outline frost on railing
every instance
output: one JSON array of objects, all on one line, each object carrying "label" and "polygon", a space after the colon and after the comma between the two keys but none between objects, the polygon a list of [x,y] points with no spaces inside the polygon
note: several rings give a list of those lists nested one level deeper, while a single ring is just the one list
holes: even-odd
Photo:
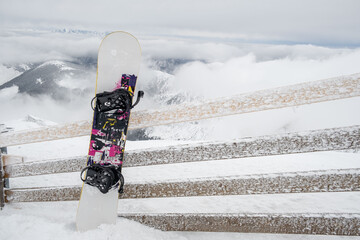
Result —
[{"label": "frost on railing", "polygon": [[[133,111],[130,121],[129,129],[137,129],[146,127],[199,120],[253,112],[301,105],[360,96],[360,73],[346,76],[304,83],[283,87],[266,90],[261,90],[256,92],[237,95],[220,99],[174,106],[153,110]],[[91,124],[88,120],[83,122],[73,123],[35,130],[1,134],[0,137],[0,146],[7,146],[52,140],[89,135],[90,136]]]},{"label": "frost on railing", "polygon": [[170,108],[166,108],[155,110],[151,110],[136,112],[132,115],[131,124],[137,128],[174,123],[193,121],[210,118],[261,111],[321,102],[353,97],[360,96],[360,73],[351,75],[304,83],[294,85],[259,91],[227,97],[220,99],[184,105],[174,106]]},{"label": "frost on railing", "polygon": [[[360,169],[336,169],[332,170],[281,173],[249,175],[226,177],[190,179],[185,180],[147,183],[139,184],[127,183],[124,188],[124,193],[120,196],[122,199],[135,198],[152,198],[175,197],[206,196],[241,195],[264,194],[295,193],[337,192],[360,191]],[[6,201],[11,202],[57,201],[78,200],[80,196],[81,186],[77,186],[43,187],[39,188],[19,189],[12,189],[6,190]]]},{"label": "frost on railing", "polygon": [[360,214],[298,214],[294,213],[284,214],[260,214],[248,213],[244,214],[238,213],[208,214],[200,213],[172,213],[160,214],[119,214],[119,217],[123,217],[165,231],[195,231],[218,232],[270,233],[301,234],[344,235],[359,236],[360,222]]},{"label": "frost on railing", "polygon": [[[317,130],[295,133],[290,133],[271,136],[266,136],[242,139],[236,141],[205,143],[200,143],[188,145],[181,145],[174,147],[153,148],[151,149],[127,151],[125,154],[124,167],[147,166],[152,165],[217,160],[274,155],[326,151],[342,150],[351,149],[356,150],[360,149],[360,126],[347,127]],[[9,156],[9,159],[17,160],[18,164],[5,164],[5,177],[17,177],[69,172],[75,172],[79,171],[83,168],[86,161],[86,156],[74,157],[63,159],[39,161],[26,163],[22,163],[18,156]]]}]

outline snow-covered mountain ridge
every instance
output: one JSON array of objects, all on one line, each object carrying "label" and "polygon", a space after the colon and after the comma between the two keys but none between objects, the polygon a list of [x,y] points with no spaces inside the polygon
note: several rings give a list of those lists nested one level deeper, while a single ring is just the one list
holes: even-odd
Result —
[{"label": "snow-covered mountain ridge", "polygon": [[[57,100],[65,100],[71,98],[71,91],[76,91],[76,94],[86,93],[86,92],[91,90],[88,83],[90,74],[89,73],[89,68],[78,63],[56,60],[50,60],[52,61],[47,61],[25,71],[20,75],[5,83],[0,86],[0,90],[11,87],[18,86],[18,93],[25,93],[31,96],[48,95]],[[67,80],[72,82],[71,86],[79,85],[78,87],[72,88],[61,83]],[[82,86],[76,82],[82,82]]]}]

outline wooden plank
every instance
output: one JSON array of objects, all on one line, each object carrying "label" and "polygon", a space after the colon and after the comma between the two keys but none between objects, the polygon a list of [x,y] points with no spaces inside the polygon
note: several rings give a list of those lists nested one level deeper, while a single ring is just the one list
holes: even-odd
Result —
[{"label": "wooden plank", "polygon": [[333,235],[360,236],[360,214],[339,214],[335,213],[323,214],[309,214],[307,213],[299,214],[289,213],[291,214],[263,213],[253,214],[231,213],[215,213],[211,214],[199,213],[172,213],[158,214],[154,213],[144,214],[126,214],[120,213],[118,216],[139,222],[148,226],[165,231],[195,231],[218,232],[265,233],[288,234],[310,234]]},{"label": "wooden plank", "polygon": [[14,132],[5,133],[0,135],[0,146],[11,146],[24,144],[55,140],[74,137],[90,135],[91,131],[91,122],[87,121],[78,122],[58,125],[46,127],[44,128],[27,130]]},{"label": "wooden plank", "polygon": [[294,85],[259,91],[203,102],[198,102],[190,104],[175,106],[153,110],[149,110],[132,113],[132,120],[130,126],[137,128],[143,128],[153,126],[193,121],[224,116],[269,110],[315,103],[353,97],[360,96],[360,73],[356,74],[317,81],[303,83]]},{"label": "wooden plank", "polygon": [[166,147],[153,150],[144,150],[134,151],[125,156],[124,166],[138,166],[160,164],[215,160],[262,156],[289,154],[323,151],[329,151],[351,149],[360,149],[360,125],[350,127],[327,129],[309,131],[297,133],[293,133],[240,139],[236,141],[194,144],[172,147]]},{"label": "wooden plank", "polygon": [[81,192],[81,186],[60,186],[58,187],[53,187],[33,188],[11,189],[5,190],[5,202],[33,202],[56,201],[60,201],[79,200]]},{"label": "wooden plank", "polygon": [[22,156],[10,155],[4,154],[0,157],[2,157],[4,167],[5,166],[7,166],[15,164],[20,164],[24,163],[24,158]]},{"label": "wooden plank", "polygon": [[[237,176],[225,178],[213,178],[195,179],[186,181],[138,184],[127,183],[124,187],[124,193],[120,197],[124,199],[130,198],[175,197],[204,196],[239,195],[262,194],[289,193],[329,192],[360,191],[360,169],[344,169],[338,170],[314,171],[291,173],[250,175],[246,176]],[[22,189],[10,189],[5,192],[7,202],[57,201],[78,200],[80,196],[81,186],[69,186],[67,187],[53,187]]]},{"label": "wooden plank", "polygon": [[330,192],[360,191],[360,169],[345,169],[343,170],[335,170],[315,171],[292,173],[250,175],[242,176],[211,178],[182,181],[144,184],[128,184],[124,186],[124,194],[119,197],[124,198],[142,198],[179,197],[202,196],[242,195],[259,194],[297,193]]},{"label": "wooden plank", "polygon": [[[153,126],[193,121],[224,116],[288,107],[334,100],[352,97],[360,96],[360,73],[346,76],[304,83],[267,90],[263,90],[220,99],[186,104],[158,109],[139,111],[133,111],[130,123],[130,129],[138,129]],[[67,138],[90,135],[91,124],[87,121],[62,125],[33,130],[9,133],[0,134],[0,146],[9,146]]]},{"label": "wooden plank", "polygon": [[[240,139],[236,141],[228,142],[207,143],[186,145],[181,146],[131,151],[125,152],[124,167],[144,166],[160,164],[190,162],[250,157],[299,153],[322,151],[329,151],[349,149],[360,149],[360,126],[352,126],[350,127],[317,130],[298,133],[291,133],[272,136],[267,136],[252,138]],[[17,177],[56,173],[73,172],[79,171],[86,165],[86,156],[65,159],[51,160],[5,166],[6,177]]]},{"label": "wooden plank", "polygon": [[49,160],[34,162],[20,164],[6,165],[4,169],[5,169],[5,177],[9,178],[16,177],[31,176],[49,174],[61,173],[72,172],[78,172],[82,170],[86,165],[86,161],[87,157],[85,156],[81,156],[77,157],[73,157],[64,159]]}]

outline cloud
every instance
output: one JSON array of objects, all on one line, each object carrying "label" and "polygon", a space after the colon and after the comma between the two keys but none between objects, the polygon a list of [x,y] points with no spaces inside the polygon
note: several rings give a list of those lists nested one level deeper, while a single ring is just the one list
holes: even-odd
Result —
[{"label": "cloud", "polygon": [[[204,38],[187,38],[185,33],[178,32],[184,37],[174,37],[175,33],[160,37],[152,35],[140,34],[139,39],[143,51],[144,59],[139,81],[138,90],[151,84],[154,89],[159,88],[156,81],[162,76],[171,79],[162,94],[184,93],[184,96],[191,96],[185,100],[218,98],[241,93],[321,79],[360,72],[357,64],[360,60],[360,49],[353,48],[334,48],[311,45],[249,43],[230,41],[226,35],[221,36],[222,41],[211,39],[211,34],[217,32],[209,30]],[[277,111],[242,115],[213,120],[201,121],[197,124],[191,123],[186,125],[168,126],[147,129],[150,136],[168,138],[207,139],[228,138],[275,133],[283,131],[291,131],[351,124],[360,124],[360,117],[354,110],[359,103],[359,99],[355,98],[350,102],[343,101],[339,104],[328,103],[325,107],[318,107],[306,111],[300,110],[306,108],[290,108]],[[58,33],[49,28],[25,31],[12,29],[0,33],[0,62],[13,62],[17,63],[55,59],[70,59],[81,56],[95,56],[102,36],[95,33]],[[17,119],[29,114],[56,122],[71,122],[79,120],[91,119],[92,111],[89,104],[92,94],[72,97],[68,102],[58,102],[47,96],[32,97],[25,94],[17,94],[17,88],[4,89],[0,95],[6,100],[1,102],[2,115],[0,121]],[[156,66],[149,66],[153,58],[181,58],[191,61],[172,72],[170,75],[155,73]],[[147,93],[137,109],[146,108],[150,109],[160,105],[166,105],[165,97]],[[71,88],[77,88],[86,84],[70,77],[61,80],[59,84]],[[195,35],[193,31],[188,36]],[[337,117],[336,112],[342,115]]]},{"label": "cloud", "polygon": [[[340,52],[349,52],[353,50],[345,49],[322,47],[311,45],[289,45],[228,42],[227,41],[221,42],[199,39],[187,39],[163,37],[142,37],[140,34],[139,39],[141,45],[144,58],[172,58],[196,60],[204,60],[210,62],[218,61],[223,62],[236,57],[245,56],[252,53],[255,54],[258,61],[268,60],[287,57],[292,58],[303,58],[310,59],[327,57]],[[47,29],[13,30],[9,29],[0,35],[0,49],[2,53],[0,56],[0,63],[22,63],[47,61],[56,59],[63,60],[71,60],[77,57],[91,57],[96,58],[99,45],[105,33],[93,32],[82,32],[76,29],[68,32],[55,32],[62,29]]]},{"label": "cloud", "polygon": [[72,57],[87,56],[92,56],[96,57],[97,53],[97,50],[101,40],[100,36],[73,34],[66,34],[54,32],[50,30],[7,30],[6,32],[0,35],[0,50],[2,54],[0,56],[0,63],[18,63],[37,62],[56,59],[67,60],[71,60]]},{"label": "cloud", "polygon": [[13,98],[16,97],[17,94],[19,89],[18,86],[13,86],[8,88],[2,89],[0,91],[0,99],[3,103],[5,101]]},{"label": "cloud", "polygon": [[0,122],[10,121],[23,118],[28,115],[32,115],[46,120],[50,120],[57,123],[66,122],[70,122],[82,120],[90,120],[92,116],[92,110],[89,102],[91,98],[90,96],[85,96],[74,98],[74,97],[69,101],[65,102],[65,101],[60,102],[55,100],[49,96],[43,95],[35,97],[19,93],[15,95],[15,88],[11,88],[3,89],[0,93],[1,105],[2,113],[0,117]]},{"label": "cloud", "polygon": [[360,112],[355,110],[359,107],[360,97],[307,105],[297,107],[287,108],[236,115],[219,118],[209,119],[198,121],[194,123],[183,123],[154,127],[146,129],[146,133],[151,137],[157,138],[179,140],[222,140],[237,139],[247,137],[270,135],[293,132],[310,131],[310,130],[350,126],[359,125],[360,121]]},{"label": "cloud", "polygon": [[[244,56],[234,57],[222,62],[208,62],[194,61],[184,65],[175,71],[173,80],[169,91],[178,91],[192,97],[187,101],[195,101],[199,99],[214,99],[264,89],[323,79],[360,72],[358,64],[360,60],[360,49],[348,50],[319,48],[314,46],[285,46],[283,50],[284,58],[258,61],[256,53],[250,53]],[[248,136],[256,136],[337,127],[356,125],[360,124],[360,112],[356,110],[360,103],[360,97],[282,109],[237,115],[220,118],[198,121],[194,123],[185,123],[148,128],[147,133],[150,137],[169,139],[204,140],[213,140],[238,138]],[[263,53],[258,50],[263,57],[273,55],[272,51]]]},{"label": "cloud", "polygon": [[0,64],[0,85],[1,85],[6,82],[12,79],[21,74],[20,72],[12,68],[8,67],[5,66]]},{"label": "cloud", "polygon": [[[175,73],[175,80],[173,86],[174,90],[186,92],[193,96],[207,99],[216,98],[264,89],[323,79],[360,72],[359,64],[360,60],[360,49],[356,49],[351,51],[345,50],[343,51],[339,50],[332,53],[320,48],[317,54],[312,53],[317,51],[317,47],[313,47],[312,52],[308,53],[303,50],[296,54],[298,50],[292,51],[292,55],[283,58],[264,61],[258,61],[257,56],[253,53],[244,56],[234,57],[224,62],[214,62],[208,63],[197,61],[186,64],[180,68]],[[304,49],[307,49],[305,45]]]},{"label": "cloud", "polygon": [[231,58],[236,56],[243,55],[243,50],[238,47],[229,44],[209,42],[205,42],[190,40],[172,39],[170,40],[165,38],[163,39],[150,39],[146,38],[144,39],[140,39],[140,43],[142,47],[143,51],[143,55],[149,57],[166,59],[167,58],[171,58],[186,59],[195,60],[218,61],[223,61]]},{"label": "cloud", "polygon": [[320,0],[316,1],[306,0],[301,1],[295,0],[282,1],[278,0],[255,0],[251,1],[241,0],[200,0],[194,1],[190,0],[156,1],[139,0],[129,1],[107,1],[83,0],[73,1],[69,0],[59,1],[34,0],[30,2],[25,0],[14,1],[6,0],[0,3],[0,12],[1,20],[5,26],[22,24],[24,26],[29,25],[45,27],[51,26],[82,27],[89,29],[101,29],[106,31],[120,29],[133,32],[139,35],[148,36],[169,36],[214,39],[229,39],[248,42],[275,43],[308,43],[320,45],[345,46],[360,46],[360,16],[358,12],[360,2],[356,0],[339,1],[335,0]]}]

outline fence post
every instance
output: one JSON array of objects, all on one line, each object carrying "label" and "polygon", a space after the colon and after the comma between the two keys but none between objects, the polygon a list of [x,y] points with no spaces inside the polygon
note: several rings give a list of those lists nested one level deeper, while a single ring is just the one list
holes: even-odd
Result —
[{"label": "fence post", "polygon": [[2,210],[4,206],[5,200],[5,194],[4,187],[5,183],[4,176],[4,170],[2,154],[5,153],[6,155],[7,151],[7,148],[5,147],[1,148],[0,149],[0,210]]}]

